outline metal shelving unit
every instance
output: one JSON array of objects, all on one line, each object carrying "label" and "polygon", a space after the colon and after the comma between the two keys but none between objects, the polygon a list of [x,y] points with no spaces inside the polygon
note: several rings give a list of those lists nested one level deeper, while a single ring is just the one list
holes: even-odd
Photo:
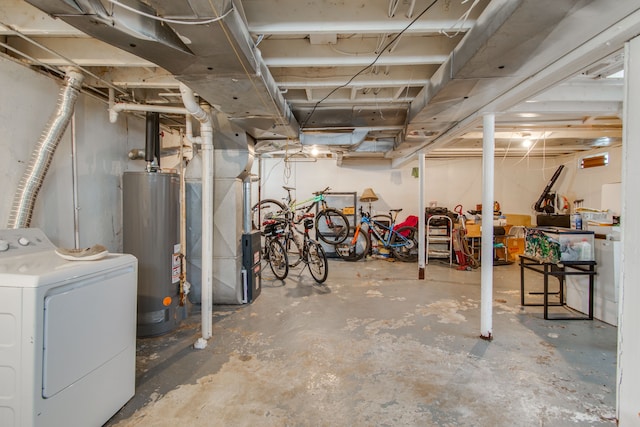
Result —
[{"label": "metal shelving unit", "polygon": [[[337,209],[343,212],[349,221],[350,228],[351,230],[355,229],[357,218],[357,192],[328,192],[324,194],[329,207]],[[331,258],[337,257],[335,246],[325,243],[316,237],[316,240],[321,244],[327,256]],[[345,213],[345,208],[349,208],[349,212],[353,207],[353,213]],[[318,204],[316,207],[316,215],[319,210]]]},{"label": "metal shelving unit", "polygon": [[[453,224],[451,218],[445,215],[433,215],[427,219],[426,242],[426,247],[427,255],[426,260],[428,265],[428,258],[448,258],[450,266],[452,263],[452,234]],[[443,221],[445,225],[435,225],[433,224],[439,221]]]}]

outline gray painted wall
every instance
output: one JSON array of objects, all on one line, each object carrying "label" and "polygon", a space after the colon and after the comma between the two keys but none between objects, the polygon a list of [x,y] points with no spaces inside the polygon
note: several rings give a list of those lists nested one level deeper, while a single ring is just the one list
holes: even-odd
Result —
[{"label": "gray painted wall", "polygon": [[[109,123],[106,104],[86,95],[80,94],[75,110],[78,175],[78,197],[80,246],[84,247],[99,243],[105,245],[112,252],[122,252],[122,222],[121,177],[123,172],[129,168],[139,170],[142,164],[128,161],[127,154],[130,149],[144,145],[145,120],[121,114],[116,124]],[[0,228],[6,227],[16,189],[32,150],[56,108],[61,82],[34,72],[21,65],[0,57],[0,91],[2,98],[0,105],[0,148],[4,154],[0,158],[0,171],[2,182],[0,189]],[[55,245],[73,248],[74,240],[71,153],[71,133],[69,127],[62,138],[37,199],[31,226],[41,228]]]}]

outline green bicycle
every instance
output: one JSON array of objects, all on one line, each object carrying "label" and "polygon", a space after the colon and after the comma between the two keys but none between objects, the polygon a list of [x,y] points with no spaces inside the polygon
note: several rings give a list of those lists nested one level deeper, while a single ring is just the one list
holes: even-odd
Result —
[{"label": "green bicycle", "polygon": [[315,227],[318,238],[326,243],[334,245],[344,242],[347,238],[349,233],[349,221],[345,215],[337,209],[328,207],[325,196],[325,194],[331,189],[328,187],[319,192],[315,192],[313,197],[300,202],[292,198],[291,193],[295,188],[283,186],[288,194],[285,200],[286,204],[274,199],[264,199],[253,206],[252,211],[252,228],[260,231],[264,221],[284,215],[295,224],[300,224],[310,211],[319,205],[320,209],[315,217]]}]

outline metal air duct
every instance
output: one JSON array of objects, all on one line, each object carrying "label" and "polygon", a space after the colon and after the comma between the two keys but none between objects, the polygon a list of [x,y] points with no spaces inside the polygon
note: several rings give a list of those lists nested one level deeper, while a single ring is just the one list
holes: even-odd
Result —
[{"label": "metal air duct", "polygon": [[34,148],[28,165],[20,181],[14,200],[8,223],[8,228],[29,228],[32,217],[32,213],[38,193],[43,183],[56,149],[61,138],[68,125],[74,110],[75,103],[84,78],[83,74],[79,70],[72,68],[67,71],[65,79],[66,84],[60,91],[57,108],[48,125]]}]

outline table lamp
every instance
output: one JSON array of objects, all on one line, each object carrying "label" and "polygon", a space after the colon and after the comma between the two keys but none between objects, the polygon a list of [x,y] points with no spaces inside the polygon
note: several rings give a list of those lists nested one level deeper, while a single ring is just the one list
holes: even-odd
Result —
[{"label": "table lamp", "polygon": [[378,197],[371,188],[366,188],[363,192],[359,199],[360,202],[367,203],[369,204],[369,213],[371,213],[371,202],[377,201],[379,199]]}]

